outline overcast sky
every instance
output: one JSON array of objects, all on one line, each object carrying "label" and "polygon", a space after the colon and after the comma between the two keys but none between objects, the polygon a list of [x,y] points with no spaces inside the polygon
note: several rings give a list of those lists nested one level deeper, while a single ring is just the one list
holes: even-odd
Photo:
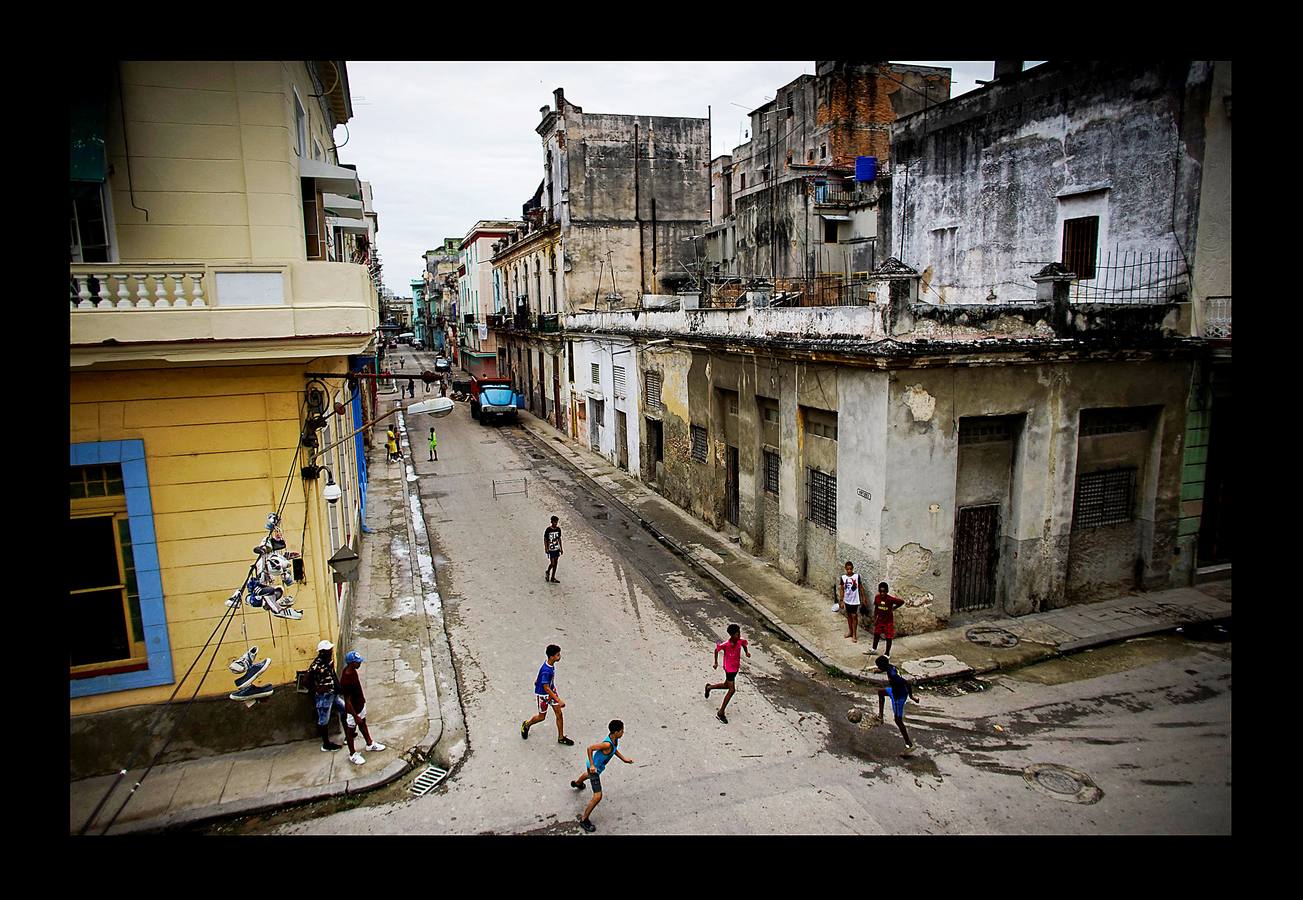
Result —
[{"label": "overcast sky", "polygon": [[[400,296],[410,296],[410,279],[421,277],[423,252],[449,237],[461,238],[478,219],[516,218],[543,178],[542,143],[534,128],[541,121],[540,107],[552,105],[554,88],[563,87],[568,101],[594,113],[705,117],[711,106],[712,157],[732,152],[747,125],[747,112],[774,97],[774,91],[802,74],[814,74],[814,62],[521,63],[347,62],[355,118],[335,132],[340,161],[357,165],[360,178],[372,184],[380,228],[377,243],[383,259],[385,285]],[[992,78],[993,62],[914,62],[952,68],[952,98],[977,87],[975,80]]]}]

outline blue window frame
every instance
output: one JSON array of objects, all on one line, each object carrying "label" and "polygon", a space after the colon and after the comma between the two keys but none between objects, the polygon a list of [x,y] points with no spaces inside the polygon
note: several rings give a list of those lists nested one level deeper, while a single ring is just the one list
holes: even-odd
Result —
[{"label": "blue window frame", "polygon": [[143,440],[91,442],[70,445],[70,466],[80,466],[115,463],[121,466],[143,632],[147,651],[148,669],[70,680],[70,698],[80,697],[173,683],[174,675],[154,526],[151,496],[148,483]]}]

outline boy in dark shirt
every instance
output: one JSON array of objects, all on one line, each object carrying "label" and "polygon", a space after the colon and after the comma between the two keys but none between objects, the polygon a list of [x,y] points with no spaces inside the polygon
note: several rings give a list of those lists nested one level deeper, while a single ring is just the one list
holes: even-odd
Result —
[{"label": "boy in dark shirt", "polygon": [[318,645],[318,654],[309,667],[307,677],[315,693],[314,703],[316,709],[318,732],[322,742],[322,751],[331,752],[340,750],[340,746],[329,740],[329,723],[331,714],[338,708],[342,713],[345,703],[338,695],[338,678],[333,665],[333,644],[328,640],[323,639]]},{"label": "boy in dark shirt", "polygon": [[885,656],[890,657],[892,641],[895,637],[894,620],[894,610],[904,605],[904,601],[888,594],[888,583],[883,582],[878,585],[878,591],[873,600],[874,613],[873,644],[870,652],[876,652],[880,637],[886,637]]},{"label": "boy in dark shirt", "polygon": [[905,741],[907,753],[913,753],[916,747],[909,737],[903,720],[905,704],[910,697],[919,704],[917,696],[912,694],[909,684],[890,663],[886,656],[879,656],[876,661],[876,668],[887,675],[889,686],[878,690],[879,704],[879,720],[882,720],[886,698],[890,697],[892,701],[894,717]]},{"label": "boy in dark shirt", "polygon": [[355,748],[355,732],[360,728],[366,742],[366,750],[378,752],[384,750],[386,746],[374,740],[370,734],[366,720],[367,705],[359,674],[359,666],[366,660],[355,650],[349,652],[345,658],[346,665],[338,681],[339,696],[344,700],[344,720],[345,736],[350,754],[350,761],[357,766],[365,763],[365,759]]},{"label": "boy in dark shirt", "polygon": [[551,516],[550,525],[544,532],[544,541],[545,551],[550,560],[550,564],[545,572],[545,580],[555,584],[560,582],[555,576],[559,557],[563,552],[561,530],[558,525],[558,516]]}]

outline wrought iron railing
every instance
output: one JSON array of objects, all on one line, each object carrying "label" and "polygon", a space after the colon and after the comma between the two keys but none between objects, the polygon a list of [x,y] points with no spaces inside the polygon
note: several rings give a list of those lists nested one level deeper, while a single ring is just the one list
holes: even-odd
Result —
[{"label": "wrought iron railing", "polygon": [[1175,251],[1123,251],[1120,247],[1106,253],[1102,262],[1095,265],[1092,271],[1078,273],[1079,279],[1073,283],[1070,300],[1075,303],[1104,303],[1137,304],[1177,302],[1189,296],[1188,270],[1183,256]]},{"label": "wrought iron railing", "polygon": [[1203,336],[1207,339],[1230,340],[1232,336],[1232,320],[1231,295],[1223,296],[1210,296],[1204,299],[1203,320]]}]

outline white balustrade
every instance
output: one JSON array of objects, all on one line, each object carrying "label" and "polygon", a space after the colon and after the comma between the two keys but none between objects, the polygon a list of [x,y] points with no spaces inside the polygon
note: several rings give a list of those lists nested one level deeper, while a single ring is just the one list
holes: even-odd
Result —
[{"label": "white balustrade", "polygon": [[[73,272],[70,279],[70,310],[153,309],[207,308],[203,284],[206,274],[203,270],[176,272]],[[92,281],[97,285],[97,292],[91,292]],[[187,276],[190,280],[189,291],[185,282]]]},{"label": "white balustrade", "polygon": [[89,284],[90,276],[82,274],[74,276],[78,287],[77,295],[79,300],[76,308],[83,309],[95,308],[90,299],[92,295],[89,288]]},{"label": "white balustrade", "polygon": [[95,274],[94,277],[97,281],[99,288],[98,294],[99,300],[96,308],[103,309],[108,309],[112,308],[110,288],[107,274]]},{"label": "white balustrade", "polygon": [[137,294],[136,308],[150,308],[151,304],[147,287],[147,276],[143,274],[138,274],[133,276],[136,280]]},{"label": "white balustrade", "polygon": [[127,285],[128,279],[128,275],[118,275],[118,289],[117,293],[118,299],[116,306],[119,309],[128,309],[133,307],[130,298],[130,293]]},{"label": "white balustrade", "polygon": [[165,284],[166,275],[162,273],[158,273],[154,275],[155,283],[155,297],[154,308],[169,308],[168,294]]},{"label": "white balustrade", "polygon": [[204,299],[202,284],[205,273],[201,271],[196,273],[190,273],[193,293],[191,306],[195,308],[202,308],[206,306]]},{"label": "white balustrade", "polygon": [[185,308],[187,304],[183,286],[183,281],[184,275],[169,273],[173,283],[173,306],[176,308]]}]

